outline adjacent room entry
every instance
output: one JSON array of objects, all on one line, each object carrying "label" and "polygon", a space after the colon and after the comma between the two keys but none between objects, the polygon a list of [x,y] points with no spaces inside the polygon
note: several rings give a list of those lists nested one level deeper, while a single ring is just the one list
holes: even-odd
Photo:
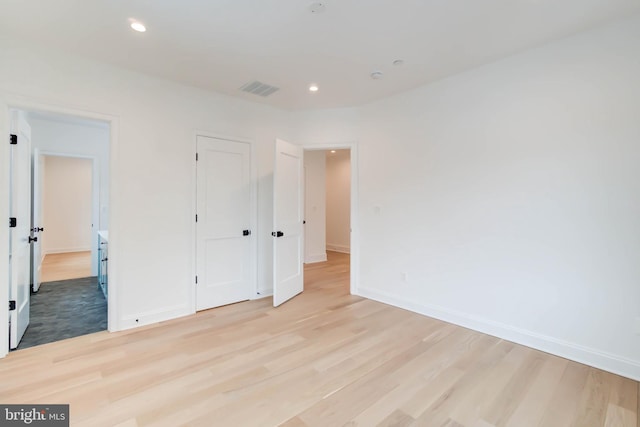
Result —
[{"label": "adjacent room entry", "polygon": [[9,350],[17,350],[107,329],[108,320],[106,286],[106,274],[103,288],[99,287],[96,275],[98,262],[98,230],[108,230],[108,178],[110,125],[103,121],[49,112],[10,109],[10,136],[11,148],[10,169],[11,185],[9,197],[10,213],[10,235]]},{"label": "adjacent room entry", "polygon": [[197,182],[196,187],[196,310],[203,310],[249,299],[255,289],[255,237],[252,231],[255,220],[255,194],[252,174],[251,143],[244,141],[238,141],[198,135],[197,140],[196,167]]}]

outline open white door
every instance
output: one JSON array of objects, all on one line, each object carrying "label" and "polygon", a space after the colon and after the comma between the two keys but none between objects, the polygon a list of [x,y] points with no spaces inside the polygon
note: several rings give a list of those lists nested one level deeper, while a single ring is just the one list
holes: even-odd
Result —
[{"label": "open white door", "polygon": [[303,291],[304,280],[303,271],[303,204],[304,200],[303,191],[303,148],[278,139],[276,145],[274,168],[274,214],[273,249],[274,258],[273,263],[274,286],[273,305],[278,306]]},{"label": "open white door", "polygon": [[31,150],[31,130],[24,117],[24,113],[15,111],[11,115],[11,122],[10,131],[12,138],[10,165],[10,217],[15,219],[15,227],[11,224],[9,241],[10,307],[10,349],[16,349],[24,334],[29,323],[30,293],[30,243],[32,239],[30,231],[31,221],[31,162],[30,158]]},{"label": "open white door", "polygon": [[252,277],[253,260],[251,227],[252,217],[251,148],[249,143],[221,139],[197,135],[197,212],[196,235],[196,310],[203,310],[249,299],[253,288]]},{"label": "open white door", "polygon": [[41,282],[42,252],[42,237],[41,232],[45,231],[42,225],[43,223],[42,210],[44,159],[37,148],[33,149],[32,168],[32,202],[31,231],[37,240],[32,241],[31,254],[31,285],[34,292],[38,292]]}]

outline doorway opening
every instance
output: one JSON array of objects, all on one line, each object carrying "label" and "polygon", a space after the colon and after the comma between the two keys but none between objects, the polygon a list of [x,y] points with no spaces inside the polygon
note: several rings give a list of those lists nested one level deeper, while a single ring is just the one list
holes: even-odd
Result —
[{"label": "doorway opening", "polygon": [[305,149],[305,288],[317,289],[323,292],[331,291],[337,294],[355,293],[352,281],[353,265],[351,254],[353,235],[352,221],[353,217],[352,207],[354,204],[352,163],[353,159],[351,147],[334,147],[319,149]]},{"label": "doorway opening", "polygon": [[[92,271],[92,250],[95,246],[92,241],[93,217],[92,211],[93,203],[93,193],[94,159],[85,157],[70,157],[59,155],[39,153],[43,157],[32,160],[39,163],[40,182],[31,184],[34,190],[40,187],[41,191],[32,191],[32,210],[34,217],[32,221],[34,227],[39,226],[44,229],[40,234],[40,254],[32,256],[32,263],[41,263],[40,281],[32,280],[33,290],[38,292],[40,284],[94,276],[96,271]],[[38,213],[37,205],[42,206]]]},{"label": "doorway opening", "polygon": [[[10,311],[9,322],[21,322],[20,328],[10,328],[14,333],[9,337],[10,349],[17,350],[108,329],[108,319],[106,251],[109,222],[109,159],[111,131],[109,122],[77,116],[24,109],[12,110],[12,117],[20,117],[22,126],[29,130],[30,185],[22,188],[30,189],[29,205],[30,217],[29,241],[28,292],[17,292],[25,283],[9,283],[9,301],[21,298],[20,304],[28,308],[19,320]],[[22,269],[21,265],[10,262],[10,270]],[[97,278],[102,265],[105,274]],[[18,169],[26,165],[14,164]]]}]

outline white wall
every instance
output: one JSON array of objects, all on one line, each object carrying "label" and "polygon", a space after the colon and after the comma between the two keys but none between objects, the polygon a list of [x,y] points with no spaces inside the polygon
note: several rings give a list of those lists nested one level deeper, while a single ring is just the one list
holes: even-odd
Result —
[{"label": "white wall", "polygon": [[93,161],[88,159],[52,156],[45,156],[46,179],[44,180],[43,203],[43,226],[45,231],[39,235],[42,240],[42,249],[45,254],[91,250],[92,246],[92,173]]},{"label": "white wall", "polygon": [[308,144],[357,139],[359,176],[360,294],[417,311],[640,379],[640,285],[640,167],[640,16],[635,16],[441,81],[359,109],[295,114],[300,124],[298,138]]},{"label": "white wall", "polygon": [[95,179],[95,191],[99,194],[98,217],[99,223],[96,227],[96,231],[100,229],[108,229],[109,195],[109,142],[110,136],[108,124],[91,121],[66,119],[62,116],[47,116],[40,114],[30,114],[28,120],[32,130],[32,146],[47,154],[53,154],[65,156],[72,156],[89,157],[96,160],[97,175]]},{"label": "white wall", "polygon": [[[26,45],[14,40],[0,39],[0,101],[3,130],[8,122],[5,111],[7,105],[22,107],[35,104],[54,109],[77,110],[110,117],[116,125],[111,146],[110,253],[110,282],[114,284],[109,296],[117,299],[113,305],[110,300],[111,329],[116,330],[193,313],[194,295],[195,131],[200,130],[223,135],[245,137],[255,141],[258,179],[258,229],[251,235],[258,239],[258,289],[261,294],[271,293],[272,170],[274,141],[276,137],[290,140],[285,112],[276,109],[211,93],[68,55]],[[3,147],[0,152],[2,164],[6,164],[7,149]],[[6,212],[6,196],[0,199],[0,212]],[[6,279],[1,278],[0,292],[6,293]],[[5,307],[0,314],[7,316]]]},{"label": "white wall", "polygon": [[336,153],[327,152],[326,157],[326,243],[327,250],[350,253],[350,213],[351,183],[350,150],[332,150]]},{"label": "white wall", "polygon": [[325,183],[326,179],[325,152],[321,150],[312,151],[304,151],[305,177],[305,237],[305,263],[309,263],[322,262],[327,260],[326,247],[326,200]]}]

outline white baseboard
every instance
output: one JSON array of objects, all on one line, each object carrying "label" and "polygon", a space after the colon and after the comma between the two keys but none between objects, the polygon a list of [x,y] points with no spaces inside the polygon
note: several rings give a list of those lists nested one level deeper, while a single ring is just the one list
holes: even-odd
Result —
[{"label": "white baseboard", "polygon": [[350,248],[349,246],[333,244],[326,244],[326,249],[327,251],[331,251],[350,254]]},{"label": "white baseboard", "polygon": [[318,254],[308,255],[305,259],[305,264],[317,263],[322,262],[326,262],[327,260],[327,255],[325,251],[324,253]]},{"label": "white baseboard", "polygon": [[251,300],[260,299],[268,297],[271,297],[273,294],[273,288],[268,288],[270,289],[262,289],[257,291],[254,296],[251,297]]},{"label": "white baseboard", "polygon": [[505,324],[481,318],[441,307],[425,304],[421,304],[381,291],[360,286],[357,290],[357,295],[401,308],[427,316],[474,330],[519,344],[549,353],[629,378],[637,381],[640,380],[640,362],[574,343],[547,336]]},{"label": "white baseboard", "polygon": [[119,330],[125,330],[134,328],[145,325],[155,324],[164,321],[186,316],[193,314],[185,303],[171,307],[140,313],[136,315],[132,315],[124,316],[119,324]]},{"label": "white baseboard", "polygon": [[87,247],[67,248],[58,248],[43,250],[44,256],[48,255],[49,254],[70,253],[77,252],[84,252],[91,251],[91,247]]}]

